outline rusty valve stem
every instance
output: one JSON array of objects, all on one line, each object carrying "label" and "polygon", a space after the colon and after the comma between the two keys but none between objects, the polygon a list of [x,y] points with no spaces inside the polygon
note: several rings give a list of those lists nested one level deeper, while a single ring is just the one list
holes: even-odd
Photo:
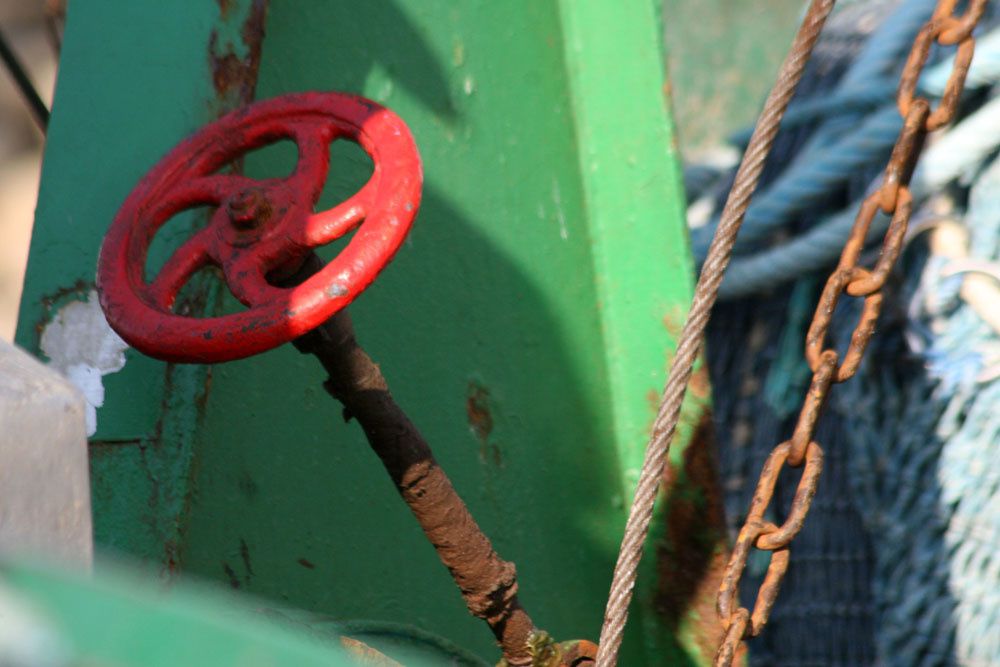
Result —
[{"label": "rusty valve stem", "polygon": [[[356,419],[363,429],[372,449],[379,457],[394,483],[458,586],[471,613],[487,622],[501,647],[506,664],[511,666],[534,665],[534,657],[530,639],[539,634],[517,598],[516,566],[499,557],[436,461],[427,442],[393,399],[379,368],[357,343],[350,318],[345,308],[318,328],[293,341],[298,351],[315,355],[330,375],[324,389],[344,405],[345,417]],[[309,255],[297,273],[284,282],[290,285],[301,283],[323,266],[315,255]]]}]

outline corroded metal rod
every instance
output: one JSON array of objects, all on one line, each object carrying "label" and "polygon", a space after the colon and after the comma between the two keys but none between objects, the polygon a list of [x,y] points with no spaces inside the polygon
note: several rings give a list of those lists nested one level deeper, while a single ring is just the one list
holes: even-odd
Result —
[{"label": "corroded metal rod", "polygon": [[[392,397],[379,367],[358,344],[347,309],[339,312],[320,327],[294,341],[296,349],[316,356],[330,375],[324,388],[345,407],[345,418],[355,418],[364,431],[371,448],[379,457],[394,483],[458,586],[471,613],[487,622],[500,645],[508,665],[530,665],[532,660],[529,641],[536,628],[518,600],[515,565],[499,557],[488,538],[478,526],[420,433]],[[315,255],[310,255],[296,275],[284,282],[297,284],[323,266]]]}]

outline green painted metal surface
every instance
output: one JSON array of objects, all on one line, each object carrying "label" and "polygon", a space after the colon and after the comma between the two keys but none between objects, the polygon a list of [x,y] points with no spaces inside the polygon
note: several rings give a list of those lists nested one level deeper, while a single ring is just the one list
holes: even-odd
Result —
[{"label": "green painted metal surface", "polygon": [[4,637],[2,649],[6,658],[16,654],[12,646],[31,647],[32,658],[15,664],[50,665],[114,665],[124,667],[232,667],[294,665],[304,667],[345,667],[358,664],[335,644],[336,635],[323,641],[302,628],[271,622],[249,605],[247,600],[196,587],[181,586],[167,593],[152,583],[148,574],[123,570],[101,572],[98,577],[87,577],[7,563],[0,568],[3,578],[5,624],[20,631],[20,637]]},{"label": "green painted metal surface", "polygon": [[[268,14],[257,97],[313,89],[353,91],[385,103],[409,123],[423,156],[426,186],[421,214],[394,263],[351,309],[359,335],[501,555],[517,563],[523,601],[536,623],[560,639],[597,638],[625,512],[692,284],[674,142],[662,92],[662,62],[654,3],[578,3],[565,0],[454,3],[444,0],[301,3],[274,0]],[[130,350],[123,371],[105,377],[106,398],[92,446],[96,542],[177,572],[210,578],[273,601],[342,618],[405,622],[439,634],[492,660],[498,657],[486,627],[468,615],[452,583],[354,424],[345,422],[323,389],[320,365],[286,347],[250,359],[209,368],[160,364]],[[127,192],[167,149],[232,102],[212,89],[210,44],[243,58],[239,22],[250,2],[186,4],[114,2],[71,5],[18,335],[19,343],[37,351],[37,331],[62,303],[88,296],[101,236]],[[692,641],[665,632],[646,594],[636,607],[621,661],[627,665],[701,662]],[[350,147],[336,147],[323,206],[353,191],[363,178],[368,160]],[[245,167],[252,176],[288,172],[295,152],[279,145],[250,156]],[[193,309],[233,308],[232,301],[201,285],[190,294]],[[175,245],[199,218],[192,216],[166,228]],[[691,428],[684,427],[674,455],[680,456]],[[651,591],[654,579],[648,571],[639,586]],[[698,406],[691,405],[684,423],[694,423]]]},{"label": "green painted metal surface", "polygon": [[806,2],[802,0],[760,0],[753,2],[742,0],[663,0],[664,10],[663,26],[668,53],[671,97],[684,153],[716,146],[724,141],[726,133],[753,123],[791,42]]},{"label": "green painted metal surface", "polygon": [[410,627],[394,624],[340,623],[318,615],[261,607],[259,600],[188,582],[165,590],[148,571],[104,563],[95,574],[83,574],[7,561],[0,565],[3,615],[7,632],[0,641],[0,652],[5,664],[57,667],[85,665],[114,665],[118,667],[279,667],[343,667],[390,663],[370,661],[375,656],[413,667],[449,664],[455,667],[485,667],[485,663],[460,648]]}]

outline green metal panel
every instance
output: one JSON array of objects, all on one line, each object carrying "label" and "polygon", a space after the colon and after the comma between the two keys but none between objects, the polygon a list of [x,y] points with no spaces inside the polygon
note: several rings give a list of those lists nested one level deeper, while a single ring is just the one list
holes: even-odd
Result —
[{"label": "green metal panel", "polygon": [[684,152],[720,145],[728,132],[753,123],[791,42],[806,2],[802,0],[663,0],[664,10],[663,26],[667,45],[672,100]]},{"label": "green metal panel", "polygon": [[261,608],[259,600],[202,585],[184,584],[165,590],[149,572],[116,564],[101,563],[96,573],[81,574],[5,560],[0,566],[3,577],[3,615],[7,632],[0,640],[0,653],[8,664],[54,667],[64,665],[114,665],[118,667],[192,667],[339,666],[386,664],[385,658],[412,667],[449,664],[455,667],[482,667],[487,664],[457,646],[399,624],[340,623],[323,616],[298,611]]},{"label": "green metal panel", "polygon": [[[560,639],[597,637],[625,513],[675,336],[690,297],[691,280],[672,132],[661,91],[662,69],[654,4],[515,0],[499,3],[438,0],[302,3],[275,0],[270,5],[257,96],[313,89],[359,92],[387,105],[408,121],[424,157],[425,201],[411,236],[392,265],[351,309],[361,342],[380,364],[397,399],[418,425],[500,554],[518,564],[522,600],[536,622]],[[159,364],[129,350],[125,370],[105,377],[106,397],[92,447],[97,542],[181,571],[213,578],[273,601],[346,618],[406,621],[496,659],[487,629],[467,615],[457,591],[354,424],[346,423],[322,389],[319,365],[288,347],[210,369]],[[117,0],[71,5],[18,339],[37,350],[37,331],[67,299],[87,298],[100,237],[129,189],[168,148],[232,102],[219,84],[220,53],[246,59],[240,26],[252,3],[133,3]],[[646,595],[634,615],[621,664],[701,661],[690,640],[682,650],[660,624]],[[323,205],[356,189],[368,161],[351,148],[336,148]],[[290,169],[295,152],[281,146],[249,156],[248,174],[274,174]],[[194,305],[215,308],[213,292],[202,290]],[[195,218],[170,227],[179,240]]]},{"label": "green metal panel", "polygon": [[335,636],[322,642],[304,632],[280,627],[252,609],[246,601],[185,585],[166,594],[139,572],[103,571],[95,579],[7,563],[1,569],[4,580],[4,623],[20,635],[6,637],[3,642],[4,656],[18,655],[10,649],[21,641],[22,651],[32,651],[15,664],[48,665],[114,665],[122,667],[232,667],[292,665],[299,667],[345,667],[358,664],[334,644]]}]

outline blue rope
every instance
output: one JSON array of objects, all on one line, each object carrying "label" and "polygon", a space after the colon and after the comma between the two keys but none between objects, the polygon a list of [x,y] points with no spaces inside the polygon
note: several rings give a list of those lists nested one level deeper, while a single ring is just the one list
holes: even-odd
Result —
[{"label": "blue rope", "polygon": [[[856,132],[854,117],[829,117],[814,133],[807,146],[803,148],[795,164],[787,169],[784,177],[765,192],[758,193],[748,209],[734,251],[737,255],[747,252],[747,246],[768,235],[787,221],[789,217],[811,205],[819,194],[827,194],[831,185],[843,182],[856,173],[857,165],[881,161],[894,142],[901,124],[898,118],[891,118],[887,108],[878,111],[875,118],[868,119],[862,129]],[[868,99],[881,90],[884,99],[891,98],[897,82],[889,76],[909,51],[913,38],[935,7],[935,0],[911,0],[900,7],[876,29],[841,80],[834,94],[849,99]],[[703,261],[719,220],[716,216],[709,225],[692,230],[692,251],[699,266]],[[780,187],[781,191],[771,195],[772,190]]]},{"label": "blue rope", "polygon": [[[785,131],[826,120],[845,113],[866,112],[885,104],[887,94],[898,82],[884,77],[866,83],[862,83],[843,91],[838,91],[830,95],[817,98],[808,98],[791,105],[782,120],[781,129]],[[744,147],[749,141],[754,128],[746,128],[728,137],[728,143]]]},{"label": "blue rope", "polygon": [[[977,39],[973,61],[966,78],[965,87],[969,89],[979,88],[992,85],[1000,79],[1000,29],[996,29]],[[952,60],[949,58],[926,71],[920,81],[920,87],[925,93],[936,96],[941,96],[952,71]]]},{"label": "blue rope", "polygon": [[841,90],[864,84],[870,80],[883,78],[899,69],[902,62],[911,49],[914,37],[932,14],[937,4],[937,0],[911,0],[903,3],[875,30],[849,71],[845,75],[840,86]]},{"label": "blue rope", "polygon": [[[908,278],[907,298],[915,305],[904,324],[912,360],[899,369],[877,361],[865,362],[858,377],[835,393],[838,407],[853,418],[845,423],[850,435],[853,485],[874,538],[876,634],[879,651],[889,665],[995,664],[1000,657],[1000,472],[1000,380],[979,381],[989,347],[1000,344],[1000,338],[957,293],[961,278],[944,276],[943,270],[951,259],[932,256]],[[970,235],[970,250],[985,260],[1000,258],[1000,159],[995,161],[975,182],[964,221]],[[872,353],[898,354],[891,336],[883,334]],[[846,323],[837,333],[841,339],[850,335],[851,324]],[[848,322],[858,311],[856,304],[842,314]]]},{"label": "blue rope", "polygon": [[912,187],[915,193],[927,193],[937,191],[952,180],[961,180],[968,184],[979,167],[1000,145],[1000,95],[988,102],[953,128],[937,142],[929,146],[913,177]]},{"label": "blue rope", "polygon": [[[792,221],[794,217],[828,197],[831,190],[845,183],[863,167],[887,159],[901,127],[901,121],[895,106],[886,106],[871,115],[857,131],[844,136],[842,140],[815,152],[803,154],[764,192],[758,195],[748,210],[740,232],[739,243],[744,246],[761,240]],[[696,256],[702,261],[711,241],[711,235],[704,228],[692,231],[692,242]]]},{"label": "blue rope", "polygon": [[[887,92],[897,85],[897,79],[883,75],[872,79],[852,81],[850,86],[842,86],[831,95],[797,101],[787,111],[782,121],[782,130],[788,130],[819,122],[835,116],[870,110],[884,104]],[[995,29],[977,39],[975,55],[965,81],[965,89],[969,90],[991,86],[1000,81],[1000,29]],[[947,58],[926,70],[920,81],[920,89],[926,94],[940,98],[953,69],[952,60]],[[729,143],[740,146],[746,145],[752,133],[752,128],[746,128],[730,136]],[[908,22],[903,26],[898,26],[900,38],[911,39],[912,25]],[[896,43],[884,47],[886,51],[898,53]],[[872,69],[866,65],[856,71],[863,71]],[[881,62],[883,53],[879,53],[877,60]],[[883,66],[874,69],[890,69]]]},{"label": "blue rope", "polygon": [[[936,5],[936,0],[911,0],[903,3],[876,28],[837,86],[836,93],[847,94],[854,90],[861,90],[875,83],[884,83],[883,93],[890,97],[897,85],[895,78],[903,60],[911,48],[913,39],[927,19],[931,16]],[[810,153],[818,147],[826,146],[837,137],[853,131],[858,117],[846,110],[836,117],[828,118],[827,122],[817,128],[803,153]]]},{"label": "blue rope", "polygon": [[[856,202],[846,209],[826,218],[810,230],[785,244],[768,249],[751,256],[735,258],[728,268],[720,289],[720,300],[732,299],[764,291],[831,264],[839,254],[853,224],[860,202]],[[988,155],[1000,147],[1000,96],[986,104],[928,148],[911,183],[915,202],[919,203],[930,193],[971,171]],[[873,220],[868,236],[868,242],[878,239],[888,227],[888,218],[880,214]]]}]

